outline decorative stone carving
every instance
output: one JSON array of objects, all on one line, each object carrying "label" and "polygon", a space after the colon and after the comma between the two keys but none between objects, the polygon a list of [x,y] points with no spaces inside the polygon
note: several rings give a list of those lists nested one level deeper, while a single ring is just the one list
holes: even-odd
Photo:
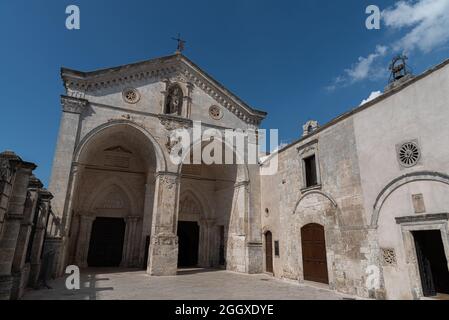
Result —
[{"label": "decorative stone carving", "polygon": [[216,120],[220,120],[223,116],[223,114],[221,110],[218,106],[214,105],[212,105],[209,109],[209,114],[212,119]]},{"label": "decorative stone carving", "polygon": [[116,192],[110,192],[105,198],[99,208],[100,209],[120,209],[124,208],[124,202],[120,194]]},{"label": "decorative stone carving", "polygon": [[72,113],[76,113],[78,114],[82,113],[88,104],[88,100],[72,97],[70,97],[62,95],[61,98],[61,104],[64,112]]},{"label": "decorative stone carving", "polygon": [[397,153],[397,157],[399,162],[402,167],[409,168],[415,166],[419,161],[421,157],[421,153],[418,144],[417,140],[412,140],[414,141],[408,141],[399,145],[396,146]]},{"label": "decorative stone carving", "polygon": [[167,139],[167,143],[166,141],[165,145],[169,153],[171,153],[173,149],[177,144],[181,142],[181,137],[179,137],[176,139],[171,136],[168,136]]},{"label": "decorative stone carving", "polygon": [[170,234],[161,233],[154,237],[153,236],[152,240],[153,245],[177,245],[178,243],[178,239],[176,235]]},{"label": "decorative stone carving", "polygon": [[312,153],[315,151],[316,151],[316,145],[310,145],[303,148],[299,148],[297,149],[300,156],[307,154]]},{"label": "decorative stone carving", "polygon": [[140,94],[137,89],[133,88],[127,88],[123,90],[122,94],[124,101],[130,104],[134,104],[138,102],[140,99]]},{"label": "decorative stone carving", "polygon": [[174,174],[168,174],[160,173],[160,182],[162,186],[160,187],[164,188],[164,187],[168,189],[169,190],[173,189],[176,185],[178,176]]},{"label": "decorative stone carving", "polygon": [[191,196],[187,195],[183,197],[180,203],[180,208],[179,212],[183,214],[200,214],[201,210],[198,204],[197,203]]},{"label": "decorative stone carving", "polygon": [[127,154],[131,154],[133,153],[129,150],[121,146],[114,146],[116,147],[111,147],[104,150],[106,152],[125,153]]},{"label": "decorative stone carving", "polygon": [[384,265],[388,266],[392,266],[396,265],[396,257],[395,250],[392,248],[383,248],[381,249],[382,253],[382,261]]},{"label": "decorative stone carving", "polygon": [[191,127],[192,126],[192,122],[191,120],[182,118],[165,115],[161,115],[159,116],[160,122],[164,127],[166,130],[171,131],[178,129],[187,129]]}]

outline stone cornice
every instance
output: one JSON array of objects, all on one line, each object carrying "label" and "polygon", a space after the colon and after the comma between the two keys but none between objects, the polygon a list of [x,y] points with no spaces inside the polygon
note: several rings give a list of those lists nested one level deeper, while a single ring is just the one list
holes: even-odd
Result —
[{"label": "stone cornice", "polygon": [[176,116],[168,115],[161,114],[157,116],[159,119],[161,123],[165,128],[165,129],[170,131],[173,130],[183,128],[185,129],[190,128],[193,126],[193,121],[189,119],[183,118],[179,116]]},{"label": "stone cornice", "polygon": [[108,88],[127,85],[133,82],[146,80],[163,81],[170,78],[176,81],[180,80],[187,83],[191,91],[194,85],[203,90],[213,98],[221,105],[243,121],[257,127],[266,116],[265,112],[253,109],[219,83],[188,59],[180,54],[165,57],[127,65],[119,67],[89,72],[81,72],[64,68],[61,69],[61,76],[69,95],[84,97],[85,93],[92,92]]},{"label": "stone cornice", "polygon": [[44,188],[43,188],[39,190],[39,194],[41,198],[43,201],[47,201],[47,202],[53,199],[53,194],[46,189]]},{"label": "stone cornice", "polygon": [[74,113],[78,114],[82,113],[85,108],[88,104],[89,103],[87,100],[79,98],[66,96],[65,95],[61,95],[61,103],[63,112]]}]

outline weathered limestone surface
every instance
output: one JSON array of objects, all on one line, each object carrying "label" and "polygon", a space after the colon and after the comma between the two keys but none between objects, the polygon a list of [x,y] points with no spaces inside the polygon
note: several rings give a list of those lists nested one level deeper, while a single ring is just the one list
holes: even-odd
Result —
[{"label": "weathered limestone surface", "polygon": [[[23,272],[23,248],[27,245],[26,232],[21,225],[25,217],[25,204],[27,197],[27,189],[32,171],[36,168],[35,164],[24,161],[12,152],[7,151],[0,154],[0,190],[1,200],[0,251],[0,299],[4,300],[17,297],[19,293],[17,292],[21,286],[21,272]],[[17,256],[15,258],[16,248],[19,248]]]},{"label": "weathered limestone surface", "polygon": [[[63,69],[62,74],[67,90],[61,101],[63,110],[50,187],[55,197],[52,202],[53,214],[49,215],[49,237],[43,253],[55,251],[58,264],[56,272],[60,275],[67,264],[74,263],[88,267],[89,244],[92,227],[96,220],[103,217],[122,219],[126,225],[121,266],[144,267],[150,275],[175,275],[177,270],[179,248],[178,221],[197,223],[199,231],[198,264],[205,267],[224,267],[229,270],[248,273],[272,272],[275,277],[304,282],[303,244],[300,233],[306,225],[315,224],[324,228],[326,260],[329,288],[363,297],[416,299],[422,296],[412,234],[416,230],[440,230],[446,254],[449,259],[448,221],[424,220],[410,225],[397,222],[394,218],[448,212],[449,152],[443,145],[449,135],[447,120],[449,66],[447,61],[424,75],[409,79],[378,98],[320,127],[313,120],[302,127],[301,138],[278,152],[278,171],[273,175],[262,175],[261,166],[248,164],[209,166],[205,164],[179,165],[171,161],[170,154],[179,142],[172,140],[171,133],[180,128],[192,131],[196,121],[203,121],[202,131],[213,128],[222,133],[225,129],[257,129],[265,113],[252,109],[180,54],[118,68],[87,73]],[[420,160],[413,166],[405,167],[398,162],[398,148],[406,141],[414,141],[421,151]],[[314,155],[317,180],[312,186],[307,185],[305,160]],[[12,186],[5,183],[0,200],[1,230],[5,231],[5,202]],[[267,232],[272,234],[272,269],[267,263]],[[371,286],[369,270],[379,270],[378,285]],[[385,264],[384,252],[396,256],[393,264]],[[207,143],[195,140],[190,142],[206,150]],[[167,103],[176,113],[166,115]],[[183,92],[172,96],[174,85]],[[274,243],[279,244],[279,254],[274,254]]]}]

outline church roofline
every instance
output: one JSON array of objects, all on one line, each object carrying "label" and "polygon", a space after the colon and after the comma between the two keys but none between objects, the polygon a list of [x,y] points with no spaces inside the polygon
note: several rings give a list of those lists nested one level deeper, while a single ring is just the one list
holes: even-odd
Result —
[{"label": "church roofline", "polygon": [[442,62],[430,68],[400,85],[384,93],[378,97],[357,107],[342,114],[334,118],[314,131],[312,133],[298,139],[278,150],[277,153],[280,153],[304,141],[307,141],[315,136],[319,133],[344,120],[359,112],[376,105],[377,103],[382,101],[396,94],[411,85],[425,78],[435,72],[443,68],[449,64],[449,59],[447,59]]},{"label": "church roofline", "polygon": [[63,67],[61,69],[61,77],[66,88],[70,82],[70,84],[77,83],[81,90],[87,90],[92,83],[98,82],[102,85],[104,85],[104,79],[110,78],[128,72],[130,73],[135,70],[147,67],[156,66],[163,69],[159,75],[163,76],[165,74],[176,71],[175,63],[180,61],[195,72],[202,76],[222,93],[242,108],[251,116],[257,118],[259,122],[265,118],[267,114],[267,112],[255,109],[251,107],[220,83],[189,59],[180,53],[177,53],[172,55],[160,57],[115,67],[107,68],[86,72],[76,70]]}]

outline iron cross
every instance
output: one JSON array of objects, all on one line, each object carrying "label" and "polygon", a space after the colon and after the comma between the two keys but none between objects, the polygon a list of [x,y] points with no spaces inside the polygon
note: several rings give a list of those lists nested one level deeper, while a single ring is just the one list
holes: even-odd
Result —
[{"label": "iron cross", "polygon": [[176,38],[172,38],[172,40],[174,40],[178,42],[177,47],[177,52],[181,52],[185,49],[185,45],[186,41],[182,39],[181,38],[180,34],[178,32],[178,37]]}]

